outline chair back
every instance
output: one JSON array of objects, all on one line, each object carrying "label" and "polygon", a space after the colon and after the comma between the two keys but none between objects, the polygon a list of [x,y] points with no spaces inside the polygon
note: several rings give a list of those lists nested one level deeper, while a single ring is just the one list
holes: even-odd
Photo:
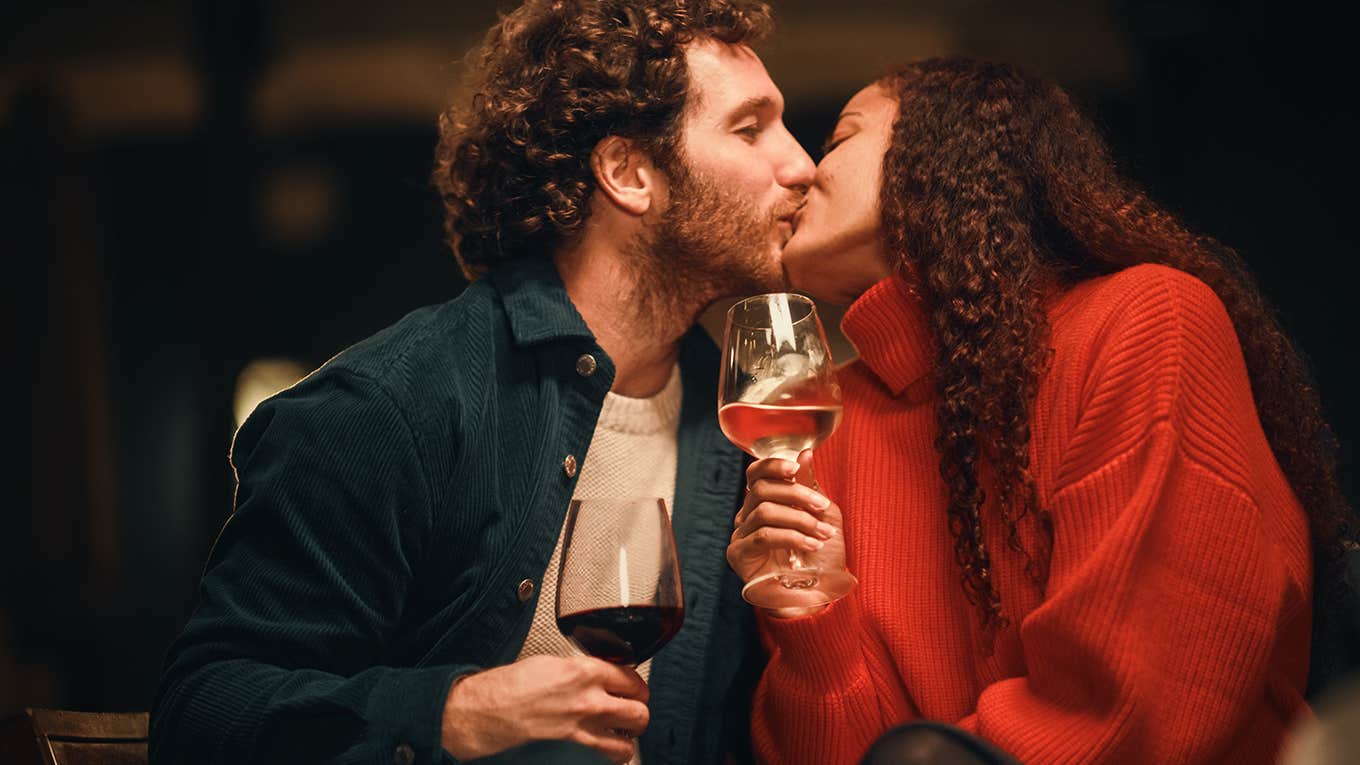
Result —
[{"label": "chair back", "polygon": [[148,731],[149,715],[145,713],[97,713],[42,709],[28,709],[0,723],[0,763],[19,765],[148,765]]}]

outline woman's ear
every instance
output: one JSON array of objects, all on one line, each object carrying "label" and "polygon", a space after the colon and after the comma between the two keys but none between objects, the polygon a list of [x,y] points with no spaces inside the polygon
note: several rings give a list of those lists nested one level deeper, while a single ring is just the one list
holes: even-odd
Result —
[{"label": "woman's ear", "polygon": [[596,145],[591,156],[591,164],[598,188],[612,203],[622,210],[636,216],[642,216],[652,208],[662,191],[659,183],[661,176],[649,158],[633,140],[615,136],[607,136]]}]

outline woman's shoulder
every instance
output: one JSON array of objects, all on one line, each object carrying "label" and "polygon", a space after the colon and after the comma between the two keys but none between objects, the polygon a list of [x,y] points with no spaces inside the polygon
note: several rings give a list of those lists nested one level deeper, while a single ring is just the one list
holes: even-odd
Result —
[{"label": "woman's shoulder", "polygon": [[1182,335],[1235,337],[1227,310],[1217,293],[1206,283],[1192,274],[1170,266],[1149,263],[1129,267],[1114,273],[1085,280],[1070,289],[1055,302],[1050,318],[1054,331],[1068,336],[1068,340],[1082,339],[1094,345],[1106,346],[1117,337],[1133,336],[1143,340],[1170,339]]},{"label": "woman's shoulder", "polygon": [[1065,304],[1070,308],[1103,309],[1109,312],[1120,312],[1145,306],[1149,307],[1188,300],[1217,302],[1218,298],[1211,287],[1194,275],[1171,266],[1157,263],[1144,263],[1125,268],[1113,273],[1086,279],[1068,290],[1059,298],[1059,304]]}]

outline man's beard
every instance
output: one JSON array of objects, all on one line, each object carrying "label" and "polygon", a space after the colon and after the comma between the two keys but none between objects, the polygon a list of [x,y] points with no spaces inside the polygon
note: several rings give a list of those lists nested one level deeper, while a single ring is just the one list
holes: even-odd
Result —
[{"label": "man's beard", "polygon": [[787,282],[781,265],[771,257],[771,233],[776,230],[777,219],[795,211],[802,200],[793,198],[769,211],[756,210],[751,203],[728,192],[712,180],[690,170],[681,159],[671,173],[670,205],[655,224],[634,243],[631,262],[634,272],[633,301],[642,316],[694,320],[705,306],[722,297],[785,290]]}]

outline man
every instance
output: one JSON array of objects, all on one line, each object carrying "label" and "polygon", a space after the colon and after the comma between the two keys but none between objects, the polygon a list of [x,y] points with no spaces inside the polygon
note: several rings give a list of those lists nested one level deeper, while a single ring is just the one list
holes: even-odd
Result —
[{"label": "man", "polygon": [[[770,28],[768,8],[754,0],[531,0],[492,29],[481,48],[472,105],[443,115],[435,180],[446,206],[450,243],[472,284],[456,301],[420,310],[340,355],[298,385],[261,405],[236,435],[232,457],[238,480],[235,512],[210,556],[197,609],[170,654],[153,714],[151,754],[155,762],[433,762],[539,752],[532,742],[565,739],[622,763],[638,755],[646,764],[719,762],[745,728],[750,688],[736,680],[753,654],[750,619],[723,555],[744,485],[741,454],[722,437],[716,422],[717,350],[694,322],[703,307],[721,296],[782,287],[779,254],[815,168],[781,122],[782,97],[749,47]],[[672,508],[687,603],[684,627],[652,663],[647,684],[635,671],[559,650],[551,623],[554,559],[570,498],[594,494],[664,496]]]}]

